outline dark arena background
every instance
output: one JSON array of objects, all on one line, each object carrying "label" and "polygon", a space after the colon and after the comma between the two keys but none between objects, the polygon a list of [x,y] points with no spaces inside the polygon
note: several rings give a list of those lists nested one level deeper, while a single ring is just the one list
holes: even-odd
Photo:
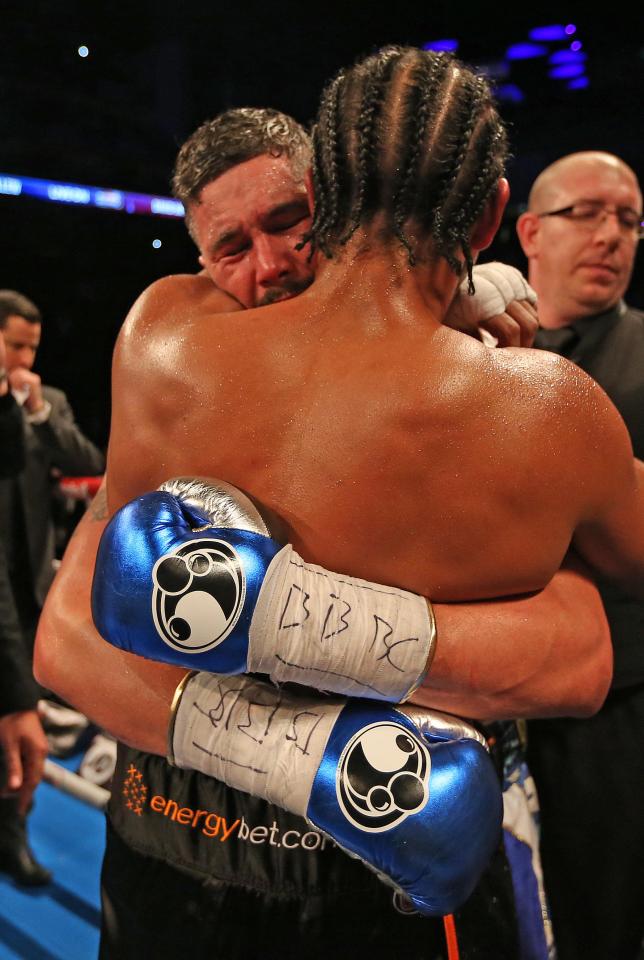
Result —
[{"label": "dark arena background", "polygon": [[[489,257],[523,265],[513,226],[534,176],[556,157],[578,149],[598,148],[618,153],[642,178],[644,151],[641,134],[642,46],[635,14],[624,9],[593,14],[589,4],[397,3],[381,12],[371,2],[334,5],[247,3],[63,3],[6,4],[0,18],[4,48],[0,63],[2,134],[0,141],[0,210],[4,242],[0,286],[22,290],[42,308],[45,320],[37,368],[46,382],[65,387],[82,426],[100,445],[106,442],[109,425],[109,366],[114,339],[130,305],[147,284],[166,274],[196,270],[196,252],[179,217],[126,212],[114,208],[108,190],[168,197],[171,168],[179,146],[197,125],[226,108],[245,105],[275,106],[307,124],[312,121],[321,87],[337,68],[389,41],[417,45],[447,41],[464,61],[485,67],[495,81],[504,117],[509,121],[513,157],[509,173],[512,190],[510,212]],[[60,202],[44,202],[23,190],[16,197],[16,177],[55,182],[39,188]],[[86,192],[61,189],[60,184],[104,188],[102,206],[90,206]],[[635,306],[644,306],[643,269],[640,262],[628,297]],[[569,28],[562,34],[539,27]]]},{"label": "dark arena background", "polygon": [[[509,172],[512,196],[503,226],[486,257],[525,267],[514,230],[535,175],[556,158],[576,150],[601,149],[620,155],[643,180],[644,168],[641,114],[644,46],[635,4],[606,4],[595,14],[587,3],[515,3],[396,0],[389,6],[356,0],[342,4],[247,2],[136,2],[9,0],[0,6],[0,217],[2,244],[0,287],[19,290],[35,301],[43,312],[43,338],[35,368],[45,383],[65,389],[83,431],[103,449],[107,443],[110,413],[110,370],[113,345],[130,306],[145,287],[166,274],[198,271],[197,252],[185,229],[179,204],[170,198],[170,176],[179,146],[198,125],[228,107],[273,106],[310,125],[323,84],[341,67],[389,42],[453,50],[461,59],[484,70],[493,82],[510,134],[512,156]],[[54,872],[54,884],[28,893],[0,877],[0,960],[85,960],[96,955],[99,917],[98,882],[104,828],[102,814],[43,783],[29,824],[36,855]],[[644,309],[644,264],[637,263],[627,300]]]}]

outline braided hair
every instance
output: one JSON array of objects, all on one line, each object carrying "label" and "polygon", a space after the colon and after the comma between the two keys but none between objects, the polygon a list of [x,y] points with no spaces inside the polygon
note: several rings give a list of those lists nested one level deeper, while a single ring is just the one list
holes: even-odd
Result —
[{"label": "braided hair", "polygon": [[385,230],[407,249],[410,264],[414,264],[414,248],[404,229],[411,220],[430,236],[436,253],[445,257],[454,271],[460,275],[463,256],[471,283],[472,256],[468,236],[503,172],[508,149],[505,131],[493,102],[487,82],[450,55],[401,47],[387,47],[339,73],[324,90],[313,135],[313,176],[316,200],[310,238],[329,258],[337,246],[345,244],[359,226],[368,224],[378,212],[385,215]]}]

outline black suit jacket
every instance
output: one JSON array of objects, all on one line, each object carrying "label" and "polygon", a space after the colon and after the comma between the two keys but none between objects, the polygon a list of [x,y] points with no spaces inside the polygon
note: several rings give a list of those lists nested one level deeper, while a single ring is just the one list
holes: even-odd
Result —
[{"label": "black suit jacket", "polygon": [[[635,456],[644,459],[644,312],[627,306],[621,302],[604,314],[585,317],[571,325],[578,339],[571,342],[564,354],[598,382],[619,410],[629,431]],[[596,577],[610,625],[614,651],[613,689],[644,683],[644,602],[625,595],[615,585]],[[538,331],[535,346],[560,352],[549,342],[549,331]]]},{"label": "black suit jacket", "polygon": [[24,467],[24,452],[23,419],[21,411],[12,394],[8,392],[5,396],[0,396],[0,478],[14,476]]},{"label": "black suit jacket", "polygon": [[52,480],[51,473],[53,466],[68,476],[98,475],[104,471],[104,457],[91,441],[85,437],[76,423],[69,403],[64,392],[45,385],[42,396],[51,404],[51,413],[43,424],[30,424],[22,410],[25,466],[16,479],[0,486],[0,534],[7,547],[7,558],[14,577],[22,575],[15,562],[16,511],[23,511],[26,542],[23,554],[28,556],[30,570],[25,572],[33,584],[34,603],[41,608],[52,580],[55,543],[51,509]]},{"label": "black suit jacket", "polygon": [[[10,585],[6,558],[3,545],[0,540],[0,716],[20,710],[33,709],[37,701],[37,689],[31,673]],[[0,397],[0,487],[24,467],[24,443],[23,416],[12,395]]]}]

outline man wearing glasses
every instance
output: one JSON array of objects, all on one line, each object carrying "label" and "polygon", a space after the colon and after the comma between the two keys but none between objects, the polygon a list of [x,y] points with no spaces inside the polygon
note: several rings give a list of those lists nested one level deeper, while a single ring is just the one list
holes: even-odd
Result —
[{"label": "man wearing glasses", "polygon": [[[644,749],[644,604],[628,599],[606,584],[600,583],[614,645],[614,680],[604,707],[590,720],[559,719],[529,723],[529,761],[537,783],[541,803],[543,865],[551,903],[559,960],[633,960],[638,956],[644,933],[641,891],[644,887]],[[534,345],[566,356],[598,381],[619,410],[629,430],[636,458],[644,458],[644,313],[627,306],[622,298],[629,284],[642,227],[642,196],[635,173],[617,157],[600,151],[569,154],[544,170],[533,184],[527,211],[519,218],[517,230],[529,264],[529,281],[538,293],[541,330]]]}]

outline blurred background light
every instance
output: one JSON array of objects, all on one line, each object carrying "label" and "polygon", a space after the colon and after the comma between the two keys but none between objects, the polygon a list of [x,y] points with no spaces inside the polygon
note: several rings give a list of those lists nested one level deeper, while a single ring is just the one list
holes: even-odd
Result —
[{"label": "blurred background light", "polygon": [[549,56],[549,63],[554,65],[566,63],[583,63],[587,58],[586,54],[582,52],[564,49],[562,50],[556,51]]},{"label": "blurred background light", "polygon": [[507,59],[512,60],[529,59],[544,56],[548,53],[547,48],[540,44],[523,42],[514,44],[508,47],[505,55]]},{"label": "blurred background light", "polygon": [[534,28],[530,30],[528,35],[531,40],[538,41],[555,41],[565,39],[568,33],[568,28],[558,24],[553,24]]},{"label": "blurred background light", "polygon": [[569,63],[554,67],[547,72],[549,76],[554,79],[562,79],[578,77],[584,74],[585,70],[584,65],[579,63]]},{"label": "blurred background light", "polygon": [[423,45],[422,49],[438,52],[444,51],[451,52],[455,52],[458,48],[460,42],[456,39],[441,39],[429,41]]},{"label": "blurred background light", "polygon": [[0,194],[15,196],[27,196],[41,200],[80,205],[116,210],[124,210],[128,213],[143,214],[177,218],[183,218],[184,208],[180,201],[173,198],[55,181],[40,178],[26,177],[0,173]]},{"label": "blurred background light", "polygon": [[515,84],[509,83],[507,84],[502,84],[495,88],[495,94],[498,99],[502,101],[518,104],[525,100],[525,95],[521,89]]}]

